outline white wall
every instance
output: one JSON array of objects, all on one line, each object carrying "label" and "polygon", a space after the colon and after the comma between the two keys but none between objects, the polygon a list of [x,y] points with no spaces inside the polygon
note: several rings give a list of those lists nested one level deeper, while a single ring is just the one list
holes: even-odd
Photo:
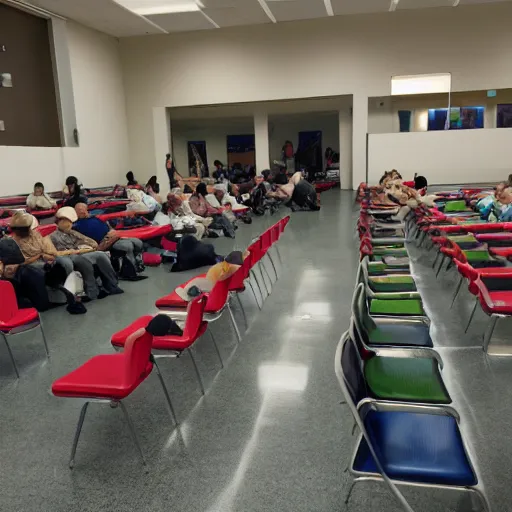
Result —
[{"label": "white wall", "polygon": [[430,184],[456,184],[490,182],[496,182],[506,180],[511,171],[512,151],[512,133],[510,129],[482,129],[478,130],[464,130],[378,134],[370,134],[369,139],[368,183],[376,184],[384,172],[394,168],[399,170],[404,179],[412,179],[415,173],[426,176]]},{"label": "white wall", "polygon": [[[181,34],[122,39],[121,46],[128,110],[131,161],[135,171],[143,171],[154,162],[152,134],[152,107],[216,104],[355,94],[359,97],[390,95],[390,76],[442,72],[452,72],[452,88],[457,91],[507,88],[512,86],[512,32],[509,25],[512,14],[512,2],[490,4],[463,6],[453,9],[416,9],[371,15],[344,16],[301,22],[273,24]],[[363,180],[366,169],[365,145],[367,121],[358,118],[360,109],[366,115],[363,100],[355,102],[353,122],[359,133],[354,133],[354,184]]]},{"label": "white wall", "polygon": [[30,192],[35,181],[42,181],[48,191],[60,190],[67,175],[77,175],[87,186],[103,186],[123,181],[129,163],[126,109],[118,42],[113,38],[77,24],[68,22],[67,35],[73,85],[73,93],[77,123],[80,139],[80,147],[48,148],[12,147],[0,146],[0,174],[2,178],[1,195],[5,195]]}]

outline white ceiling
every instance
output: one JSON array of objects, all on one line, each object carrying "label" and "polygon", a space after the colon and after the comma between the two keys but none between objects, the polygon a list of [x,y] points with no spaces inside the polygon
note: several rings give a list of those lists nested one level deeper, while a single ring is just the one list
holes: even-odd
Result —
[{"label": "white ceiling", "polygon": [[[452,8],[461,5],[510,1],[512,0],[116,0],[17,0],[24,3],[33,5],[116,37],[127,37],[151,34],[209,30],[227,27],[320,18],[336,15],[341,15],[386,12],[396,10],[438,7]],[[142,16],[128,9],[131,8],[156,9],[157,13]],[[188,12],[167,12],[187,9],[192,3],[195,10]]]}]

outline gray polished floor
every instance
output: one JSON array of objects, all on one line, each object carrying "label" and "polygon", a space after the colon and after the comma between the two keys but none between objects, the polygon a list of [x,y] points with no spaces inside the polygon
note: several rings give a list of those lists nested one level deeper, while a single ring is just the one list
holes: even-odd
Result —
[{"label": "gray polished floor", "polygon": [[[208,336],[196,345],[197,360],[207,387],[206,397],[201,396],[189,358],[161,361],[160,366],[169,387],[181,424],[178,430],[171,425],[157,379],[154,374],[126,401],[149,461],[147,472],[141,465],[120,411],[97,405],[90,406],[72,472],[66,466],[82,400],[54,398],[50,391],[51,382],[97,353],[110,353],[109,336],[139,315],[155,312],[154,301],[194,273],[170,274],[163,267],[148,270],[151,279],[138,283],[123,283],[126,294],[88,305],[88,315],[73,318],[60,309],[43,315],[52,359],[47,363],[38,333],[18,338],[12,346],[22,374],[17,382],[6,359],[5,347],[0,346],[0,511],[112,511],[255,512],[400,511],[396,500],[379,484],[363,484],[354,491],[348,509],[343,502],[351,477],[344,472],[355,440],[350,434],[352,423],[334,374],[334,352],[341,335],[348,325],[357,261],[353,232],[355,215],[351,194],[333,190],[322,195],[322,210],[317,213],[295,213],[280,244],[283,263],[280,278],[260,312],[249,291],[242,298],[249,317],[249,328],[238,346],[227,315],[212,326],[227,366],[222,372]],[[434,323],[434,343],[441,348],[446,364],[443,376],[467,427],[491,500],[497,511],[512,511],[512,493],[506,476],[512,455],[510,413],[512,394],[508,390],[512,360],[487,360],[478,347],[478,336],[463,336],[460,318],[470,303],[462,298],[453,311],[448,313],[451,276],[439,285],[433,280],[429,257],[412,249],[415,273]],[[416,511],[471,510],[454,497],[416,491],[408,494]],[[275,218],[265,217],[239,229],[236,240],[216,239],[219,254],[245,246]],[[238,309],[235,314],[241,329],[244,321]],[[475,334],[483,324],[484,317],[474,324]]]}]

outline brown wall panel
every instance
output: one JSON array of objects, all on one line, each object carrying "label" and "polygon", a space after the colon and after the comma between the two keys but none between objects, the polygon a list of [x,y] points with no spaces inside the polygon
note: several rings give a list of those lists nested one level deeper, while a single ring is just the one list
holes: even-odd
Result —
[{"label": "brown wall panel", "polygon": [[[50,46],[49,24],[46,20],[0,3],[0,73],[11,73],[13,88],[0,88],[0,120],[5,122],[5,131],[0,131],[0,145],[21,146],[61,146],[61,140]],[[5,45],[5,51],[1,50]]]}]

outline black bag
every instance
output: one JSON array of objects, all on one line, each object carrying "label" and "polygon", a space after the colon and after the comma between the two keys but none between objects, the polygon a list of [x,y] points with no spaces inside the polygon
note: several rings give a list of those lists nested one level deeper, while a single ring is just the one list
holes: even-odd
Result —
[{"label": "black bag", "polygon": [[20,264],[24,263],[25,259],[17,243],[11,238],[5,237],[0,240],[0,261],[5,265],[11,265]]}]

